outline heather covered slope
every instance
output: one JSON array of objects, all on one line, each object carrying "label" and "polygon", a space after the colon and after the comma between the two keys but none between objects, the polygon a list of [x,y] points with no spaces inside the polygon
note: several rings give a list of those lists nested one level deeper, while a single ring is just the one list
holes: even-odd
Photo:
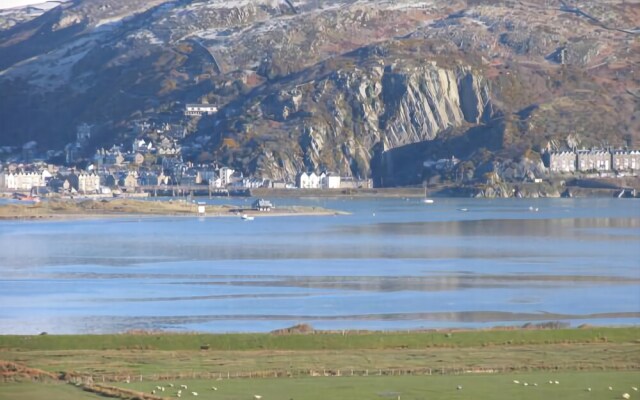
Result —
[{"label": "heather covered slope", "polygon": [[490,0],[370,1],[242,1],[162,1],[85,0],[67,4],[0,33],[0,144],[19,145],[34,139],[45,148],[60,148],[73,139],[76,126],[83,121],[96,125],[92,147],[130,141],[132,121],[154,118],[179,119],[184,103],[205,100],[220,105],[219,115],[188,121],[191,134],[185,141],[186,155],[195,160],[215,159],[249,173],[277,179],[290,179],[303,169],[326,169],[352,176],[383,175],[383,151],[421,143],[408,162],[419,166],[425,158],[455,155],[479,165],[488,162],[515,162],[535,169],[541,149],[568,146],[638,146],[640,81],[637,69],[640,56],[637,28],[640,12],[634,3],[621,1],[494,1]]}]

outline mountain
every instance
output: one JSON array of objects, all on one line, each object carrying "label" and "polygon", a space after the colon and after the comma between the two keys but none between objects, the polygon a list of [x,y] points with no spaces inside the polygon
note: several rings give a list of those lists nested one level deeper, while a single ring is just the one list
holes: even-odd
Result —
[{"label": "mountain", "polygon": [[540,153],[547,148],[606,146],[638,146],[640,135],[639,29],[640,11],[632,2],[613,0],[555,1],[432,0],[428,1],[376,0],[295,1],[291,0],[75,0],[0,32],[0,145],[20,145],[35,139],[42,148],[57,149],[74,140],[76,126],[84,122],[94,125],[93,148],[133,140],[132,122],[148,120],[180,121],[185,103],[208,102],[219,106],[218,114],[186,121],[190,134],[183,142],[193,160],[216,160],[251,174],[277,179],[291,179],[302,170],[328,170],[354,176],[372,176],[381,184],[410,184],[419,182],[423,160],[456,157],[468,162],[475,177],[494,169],[518,171],[513,178],[540,167]]}]

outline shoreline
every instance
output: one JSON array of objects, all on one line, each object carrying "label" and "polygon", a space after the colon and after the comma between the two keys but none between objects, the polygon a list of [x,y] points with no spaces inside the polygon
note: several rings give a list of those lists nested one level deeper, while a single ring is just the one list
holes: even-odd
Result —
[{"label": "shoreline", "polygon": [[[204,215],[192,214],[193,215],[183,214],[153,214],[131,213],[113,214],[57,214],[30,216],[0,216],[0,221],[38,221],[42,222],[47,221],[82,220],[103,219],[141,219],[164,218],[193,218],[202,219],[225,218],[240,218],[240,215],[230,214],[218,214],[208,213]],[[351,215],[347,212],[341,211],[325,210],[327,211],[305,212],[281,213],[276,212],[257,214],[244,213],[257,219],[264,218],[279,218],[304,216],[308,217],[313,216],[338,216]]]},{"label": "shoreline", "polygon": [[207,205],[205,213],[198,213],[196,205],[179,201],[153,202],[142,200],[120,199],[112,200],[47,200],[39,203],[21,204],[8,204],[0,205],[0,221],[48,221],[71,220],[124,218],[131,218],[135,219],[164,217],[181,218],[239,218],[244,214],[256,218],[270,218],[300,216],[329,216],[348,215],[349,213],[338,210],[325,209],[320,207],[298,206],[287,206],[270,211],[259,211],[251,209],[245,209],[229,205]]}]

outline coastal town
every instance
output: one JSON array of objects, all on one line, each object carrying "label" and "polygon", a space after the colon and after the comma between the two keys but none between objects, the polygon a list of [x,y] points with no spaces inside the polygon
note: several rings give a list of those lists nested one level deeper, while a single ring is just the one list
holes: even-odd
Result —
[{"label": "coastal town", "polygon": [[[345,177],[326,172],[305,171],[300,173],[295,182],[278,181],[245,175],[241,172],[215,162],[195,163],[183,160],[182,148],[178,140],[184,136],[183,128],[166,124],[152,128],[149,124],[138,127],[145,134],[134,140],[130,146],[114,145],[108,149],[100,148],[88,161],[80,156],[91,137],[91,126],[82,123],[77,129],[76,140],[65,147],[64,153],[56,155],[64,161],[59,164],[46,161],[55,158],[56,154],[42,154],[37,152],[37,142],[28,142],[16,153],[16,149],[0,148],[0,154],[16,154],[0,165],[0,192],[19,192],[34,195],[101,195],[108,196],[125,194],[129,196],[161,192],[175,196],[176,191],[203,191],[215,195],[227,195],[255,188],[294,189],[338,189],[369,188],[373,186],[370,180]],[[186,112],[195,114],[208,112],[205,107],[197,107],[189,105]]]},{"label": "coastal town", "polygon": [[[74,141],[68,144],[63,152],[39,152],[36,141],[26,142],[21,148],[0,147],[0,194],[8,195],[17,193],[32,196],[78,196],[111,197],[115,196],[138,197],[157,195],[207,194],[213,196],[246,195],[252,189],[308,189],[329,191],[373,188],[373,179],[344,176],[328,171],[299,171],[294,181],[276,180],[258,176],[251,176],[212,160],[203,160],[197,163],[183,160],[184,147],[180,142],[187,134],[185,125],[164,123],[158,124],[145,122],[135,124],[136,138],[127,145],[114,145],[109,148],[100,148],[90,157],[86,156],[92,136],[92,126],[84,123],[77,127]],[[640,149],[573,149],[560,151],[544,151],[541,158],[542,165],[537,174],[529,174],[528,180],[536,183],[560,177],[608,178],[636,177],[640,169]],[[454,156],[424,161],[422,175],[457,173],[463,163]],[[206,104],[186,104],[184,113],[188,118],[212,114],[218,110],[215,106]],[[496,173],[488,173],[488,182],[499,180]]]},{"label": "coastal town", "polygon": [[[95,150],[93,126],[83,122],[76,127],[75,140],[67,144],[63,151],[43,151],[36,141],[28,141],[21,148],[6,146],[0,148],[0,195],[23,198],[87,196],[98,197],[140,197],[164,195],[172,196],[188,194],[216,196],[248,195],[252,189],[292,189],[338,191],[348,191],[354,189],[373,189],[374,181],[369,177],[344,176],[328,170],[300,170],[294,180],[273,180],[268,177],[256,176],[220,163],[209,153],[195,161],[185,161],[201,148],[198,143],[188,143],[184,140],[189,134],[189,122],[218,113],[218,106],[206,103],[187,103],[182,108],[183,120],[159,121],[145,120],[132,122],[130,128],[132,138],[121,144]],[[640,149],[577,149],[543,150],[538,165],[518,177],[502,177],[496,167],[481,176],[480,183],[494,184],[506,179],[539,183],[561,177],[602,178],[621,178],[638,176],[640,169]],[[425,159],[418,174],[426,186],[435,174],[444,178],[465,175],[465,163],[452,154],[445,158]]]}]

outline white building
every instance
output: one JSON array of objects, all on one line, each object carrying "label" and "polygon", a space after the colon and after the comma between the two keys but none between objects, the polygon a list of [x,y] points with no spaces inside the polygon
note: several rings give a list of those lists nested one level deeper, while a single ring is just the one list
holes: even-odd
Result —
[{"label": "white building", "polygon": [[328,174],[324,175],[323,173],[324,177],[321,180],[321,187],[324,189],[339,189],[341,184],[341,177],[338,175]]},{"label": "white building", "polygon": [[18,173],[4,173],[4,177],[0,181],[4,184],[3,189],[29,191],[34,187],[39,187],[45,185],[45,180],[42,174],[35,172],[20,172]]},{"label": "white building", "polygon": [[576,153],[572,151],[562,151],[560,152],[552,152],[548,154],[549,164],[549,170],[552,172],[568,173],[572,173],[576,171],[576,167],[577,157]]},{"label": "white building", "polygon": [[185,108],[184,114],[187,116],[201,116],[206,114],[209,115],[215,114],[218,110],[216,106],[208,104],[187,104]]},{"label": "white building", "polygon": [[82,173],[78,175],[78,192],[83,193],[100,193],[100,179],[98,175],[92,173],[90,174],[86,173]]},{"label": "white building", "polygon": [[298,188],[305,189],[316,189],[320,188],[320,177],[313,172],[309,173],[303,172],[298,177]]},{"label": "white building", "polygon": [[640,169],[640,150],[618,150],[613,152],[612,157],[612,165],[614,170],[619,171],[632,171]]},{"label": "white building", "polygon": [[221,188],[227,187],[232,181],[232,177],[235,171],[233,169],[226,167],[221,167],[218,172],[218,176],[216,177],[212,186],[216,187]]}]

